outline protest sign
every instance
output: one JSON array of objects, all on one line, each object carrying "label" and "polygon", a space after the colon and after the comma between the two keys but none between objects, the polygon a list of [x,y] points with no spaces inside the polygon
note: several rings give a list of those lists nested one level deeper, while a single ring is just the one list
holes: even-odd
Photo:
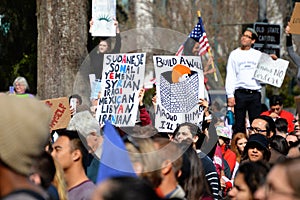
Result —
[{"label": "protest sign", "polygon": [[137,118],[137,114],[139,102],[138,98],[140,89],[142,89],[144,81],[145,63],[146,53],[133,53],[131,54],[105,54],[104,57],[101,87],[101,97],[98,102],[96,117],[100,124],[104,124],[105,120],[110,120],[114,125],[119,127],[134,126]]},{"label": "protest sign", "polygon": [[254,78],[263,82],[277,87],[281,87],[282,84],[284,79],[289,62],[285,60],[281,59],[273,60],[270,56],[270,55],[262,53],[259,63],[256,70],[254,74]]},{"label": "protest sign", "polygon": [[114,24],[114,20],[116,17],[116,0],[93,0],[92,3],[92,14],[93,24],[91,30],[92,37],[93,36],[116,36],[116,28]]},{"label": "protest sign", "polygon": [[204,83],[203,68],[200,57],[196,56],[188,56],[184,57],[176,56],[154,56],[153,59],[155,69],[156,77],[157,103],[156,109],[155,126],[160,132],[173,132],[180,123],[189,122],[197,124],[201,124],[203,117],[203,110],[198,106],[199,98],[204,98],[205,90]]},{"label": "protest sign", "polygon": [[50,131],[58,129],[66,128],[68,125],[71,118],[70,109],[69,100],[67,97],[63,97],[61,98],[57,98],[44,100],[43,102],[49,106],[51,110],[52,114],[52,118],[50,124]]},{"label": "protest sign", "polygon": [[96,79],[96,78],[95,74],[89,74],[89,78],[90,82],[91,92],[90,99],[98,99],[99,94],[101,89],[101,79]]},{"label": "protest sign", "polygon": [[290,21],[289,26],[290,24],[290,33],[295,34],[300,34],[300,2],[296,2],[295,5]]},{"label": "protest sign", "polygon": [[94,87],[93,84],[94,83],[96,79],[96,75],[94,74],[89,74],[89,78],[91,90],[92,92],[94,88],[92,87]]},{"label": "protest sign", "polygon": [[93,99],[98,99],[99,93],[101,89],[101,81],[100,79],[96,79],[93,83],[92,81],[92,89],[90,98]]}]

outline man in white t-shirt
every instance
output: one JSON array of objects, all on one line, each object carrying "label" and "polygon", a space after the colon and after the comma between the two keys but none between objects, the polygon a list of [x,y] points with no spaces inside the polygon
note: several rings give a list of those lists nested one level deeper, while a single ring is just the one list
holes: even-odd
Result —
[{"label": "man in white t-shirt", "polygon": [[[258,36],[255,30],[251,28],[247,28],[243,33],[240,40],[241,46],[231,52],[228,59],[227,66],[227,71],[225,87],[228,100],[228,107],[234,107],[235,118],[234,133],[241,132],[246,132],[245,120],[247,111],[251,123],[255,117],[259,116],[261,112],[261,86],[259,81],[253,78],[256,69],[260,59],[262,53],[259,51],[252,48],[252,46],[255,42]],[[274,59],[278,58],[274,55],[270,55]]]}]

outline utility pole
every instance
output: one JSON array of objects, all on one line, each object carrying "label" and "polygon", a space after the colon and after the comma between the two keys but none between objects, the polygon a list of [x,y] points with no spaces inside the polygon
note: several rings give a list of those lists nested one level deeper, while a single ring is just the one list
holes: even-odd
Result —
[{"label": "utility pole", "polygon": [[258,11],[258,18],[257,22],[261,22],[268,23],[267,14],[267,0],[258,0],[258,6],[259,4]]},{"label": "utility pole", "polygon": [[[258,0],[258,18],[257,22],[261,22],[268,23],[267,14],[267,0]],[[264,84],[260,84],[262,85],[261,94],[261,103],[266,104],[266,85]]]}]

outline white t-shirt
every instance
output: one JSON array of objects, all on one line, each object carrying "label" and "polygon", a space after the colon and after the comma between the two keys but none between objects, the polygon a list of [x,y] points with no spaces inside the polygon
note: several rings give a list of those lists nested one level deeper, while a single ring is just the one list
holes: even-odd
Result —
[{"label": "white t-shirt", "polygon": [[230,53],[227,64],[227,70],[225,86],[227,96],[229,97],[233,97],[235,89],[240,88],[250,89],[253,90],[257,90],[261,89],[261,86],[258,80],[254,79],[253,77],[259,61],[262,54],[261,52],[252,48],[248,50],[241,50],[241,48],[237,48]]}]

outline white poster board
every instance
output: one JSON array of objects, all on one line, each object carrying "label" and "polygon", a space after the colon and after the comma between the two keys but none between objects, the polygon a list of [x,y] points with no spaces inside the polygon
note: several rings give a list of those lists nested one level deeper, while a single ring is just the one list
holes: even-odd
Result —
[{"label": "white poster board", "polygon": [[114,19],[116,19],[116,0],[93,0],[92,3],[92,12],[93,24],[91,28],[91,32],[92,36],[116,36],[116,28],[114,24]]},{"label": "white poster board", "polygon": [[284,79],[289,62],[285,60],[281,59],[273,60],[270,56],[270,55],[263,53],[261,56],[259,63],[256,70],[254,74],[254,78],[265,83],[278,87],[281,87],[282,84]]},{"label": "white poster board", "polygon": [[142,89],[144,82],[145,65],[146,53],[132,53],[130,54],[105,54],[104,57],[102,77],[101,86],[101,97],[98,101],[98,104],[96,114],[96,118],[100,124],[104,124],[105,120],[110,120],[115,126],[120,127],[134,126],[136,122],[139,102],[138,96],[141,88]]},{"label": "white poster board", "polygon": [[155,114],[155,126],[159,132],[174,132],[174,131],[178,125],[184,122],[190,122],[198,125],[201,124],[203,117],[203,109],[198,106],[199,98],[204,98],[204,94],[205,88],[204,83],[203,68],[200,56],[187,56],[183,57],[177,56],[154,56],[153,59],[156,76],[157,104]]}]

